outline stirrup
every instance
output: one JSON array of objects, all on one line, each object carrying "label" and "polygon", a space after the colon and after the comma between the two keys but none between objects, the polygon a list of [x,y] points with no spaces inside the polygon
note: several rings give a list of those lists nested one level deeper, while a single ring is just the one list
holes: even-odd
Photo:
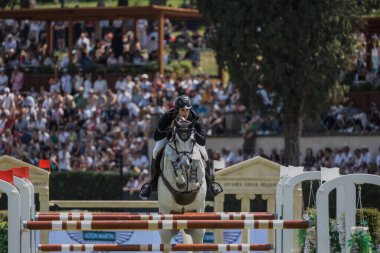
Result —
[{"label": "stirrup", "polygon": [[144,186],[143,184],[140,190],[140,193],[139,194],[140,198],[149,198],[151,194],[152,188],[150,184],[149,183],[145,183]]},{"label": "stirrup", "polygon": [[219,194],[223,192],[223,189],[219,183],[215,182],[210,182],[210,190],[213,195],[213,196],[217,196]]}]

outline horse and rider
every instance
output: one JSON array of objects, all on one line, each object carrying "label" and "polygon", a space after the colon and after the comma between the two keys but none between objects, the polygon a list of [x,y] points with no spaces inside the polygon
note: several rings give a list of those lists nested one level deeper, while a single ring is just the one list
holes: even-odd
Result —
[{"label": "horse and rider", "polygon": [[[190,98],[184,94],[175,98],[175,108],[169,110],[160,118],[158,126],[154,134],[154,139],[156,142],[153,151],[151,167],[152,178],[150,182],[143,185],[140,191],[140,197],[145,198],[149,198],[152,192],[157,191],[158,180],[160,175],[160,172],[156,164],[156,160],[168,142],[172,139],[174,134],[172,130],[175,125],[177,119],[182,119],[192,123],[188,125],[191,126],[195,142],[201,154],[202,158],[206,162],[205,176],[207,187],[214,197],[223,191],[222,187],[218,183],[211,181],[211,171],[210,164],[205,146],[206,142],[205,133],[201,123],[200,117],[194,112]],[[172,165],[177,172],[178,168],[178,163],[173,162]]]}]

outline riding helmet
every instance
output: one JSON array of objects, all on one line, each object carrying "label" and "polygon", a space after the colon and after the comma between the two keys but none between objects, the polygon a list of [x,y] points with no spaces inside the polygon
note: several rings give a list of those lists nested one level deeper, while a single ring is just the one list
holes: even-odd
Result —
[{"label": "riding helmet", "polygon": [[185,109],[190,109],[192,108],[192,104],[190,99],[189,97],[185,95],[180,95],[182,96],[178,96],[175,101],[175,107],[178,109],[182,108]]}]

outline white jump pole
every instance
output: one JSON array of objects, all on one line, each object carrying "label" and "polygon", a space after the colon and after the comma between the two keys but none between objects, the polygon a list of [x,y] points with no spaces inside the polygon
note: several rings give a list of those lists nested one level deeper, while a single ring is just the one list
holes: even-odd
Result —
[{"label": "white jump pole", "polygon": [[[344,215],[345,219],[345,227],[346,241],[351,238],[351,227],[355,226],[356,204],[355,206],[356,196],[356,191],[355,184],[372,184],[380,186],[380,176],[364,174],[352,174],[339,177],[331,180],[321,185],[317,192],[317,253],[322,253],[329,252],[330,248],[329,235],[329,207],[329,193],[336,188],[341,187],[342,193],[345,188],[344,194],[336,197],[345,199],[345,211]],[[346,242],[345,244],[346,252],[349,252],[349,248]]]},{"label": "white jump pole", "polygon": [[8,198],[8,253],[21,253],[20,248],[20,231],[21,227],[20,214],[20,195],[16,187],[11,184],[13,179],[13,174],[11,170],[7,171],[2,171],[3,174],[9,172],[10,179],[8,179],[10,182],[5,181],[3,176],[0,176],[0,190],[6,194]]}]

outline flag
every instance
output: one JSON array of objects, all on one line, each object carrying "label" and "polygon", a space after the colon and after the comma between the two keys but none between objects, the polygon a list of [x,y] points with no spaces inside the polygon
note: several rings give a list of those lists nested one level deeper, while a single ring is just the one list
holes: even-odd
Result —
[{"label": "flag", "polygon": [[14,167],[16,168],[11,168],[12,172],[13,170],[13,175],[18,177],[21,178],[29,178],[30,176],[29,167]]},{"label": "flag", "polygon": [[48,169],[50,173],[50,160],[45,160],[41,159],[39,162],[39,167],[43,169]]},{"label": "flag", "polygon": [[4,171],[0,171],[0,180],[3,180],[9,183],[12,183],[13,185],[13,171],[11,170],[6,170]]}]

